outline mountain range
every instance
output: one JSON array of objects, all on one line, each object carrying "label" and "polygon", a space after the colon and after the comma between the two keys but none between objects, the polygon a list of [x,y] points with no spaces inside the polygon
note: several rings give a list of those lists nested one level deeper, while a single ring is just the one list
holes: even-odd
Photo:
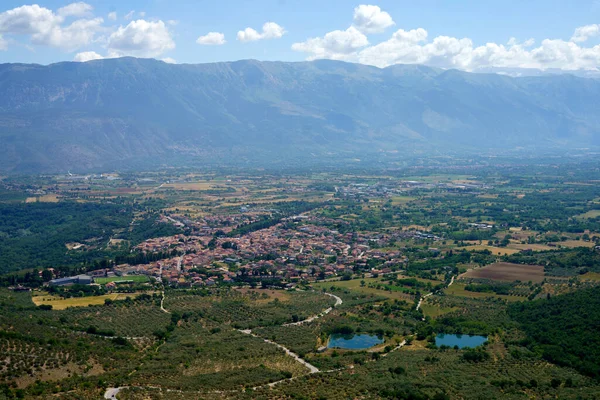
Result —
[{"label": "mountain range", "polygon": [[252,60],[194,65],[166,63],[150,59],[122,58],[91,61],[84,63],[66,62],[49,65],[0,64],[0,172],[24,173],[99,170],[193,163],[200,165],[231,165],[280,163],[306,160],[379,158],[383,154],[392,154],[398,158],[418,152],[485,151],[496,149],[562,149],[600,147],[600,81],[566,74],[541,76],[513,77],[497,74],[479,74],[414,65],[398,65],[382,69],[370,66],[325,60],[310,62],[261,62]]}]

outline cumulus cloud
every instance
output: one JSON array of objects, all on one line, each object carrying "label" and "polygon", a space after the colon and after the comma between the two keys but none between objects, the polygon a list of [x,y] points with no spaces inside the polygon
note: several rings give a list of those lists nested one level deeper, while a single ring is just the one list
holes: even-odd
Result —
[{"label": "cumulus cloud", "polygon": [[167,58],[162,58],[161,61],[162,61],[169,64],[177,64],[177,61],[174,59],[170,57],[165,57]]},{"label": "cumulus cloud", "polygon": [[139,11],[139,16],[143,18],[146,16],[146,12],[145,11],[141,11],[140,13]]},{"label": "cumulus cloud", "polygon": [[203,45],[222,45],[226,43],[225,37],[223,33],[215,32],[210,32],[207,34],[199,37],[196,41],[196,43]]},{"label": "cumulus cloud", "polygon": [[117,13],[115,12],[112,12],[108,13],[108,19],[112,21],[116,21],[117,19]]},{"label": "cumulus cloud", "polygon": [[73,3],[66,6],[58,9],[58,15],[62,17],[67,17],[71,16],[78,17],[87,16],[91,15],[93,8],[92,6],[84,2],[76,2],[78,3]]},{"label": "cumulus cloud", "polygon": [[366,34],[381,33],[387,28],[395,24],[389,13],[382,11],[380,7],[373,5],[360,5],[354,9],[353,27]]},{"label": "cumulus cloud", "polygon": [[351,27],[344,31],[338,30],[327,33],[323,38],[312,38],[300,43],[296,43],[291,46],[293,50],[310,54],[308,59],[312,60],[320,58],[326,58],[340,60],[354,60],[357,50],[368,45],[369,41],[364,34],[354,27]]},{"label": "cumulus cloud", "polygon": [[293,50],[306,53],[308,61],[321,58],[351,61],[381,67],[385,67],[396,64],[423,64],[445,68],[455,68],[470,71],[491,68],[525,68],[570,70],[589,69],[597,69],[600,64],[600,45],[589,47],[583,47],[582,43],[593,37],[600,36],[600,25],[590,25],[577,28],[570,40],[554,39],[545,39],[536,48],[533,38],[520,42],[514,38],[510,38],[506,45],[494,43],[476,46],[470,38],[458,38],[442,35],[430,39],[427,31],[423,27],[409,30],[399,29],[388,39],[370,46],[366,34],[379,32],[394,23],[390,15],[382,16],[382,12],[377,6],[358,6],[354,12],[353,26],[344,31],[336,30],[322,36],[291,45]]},{"label": "cumulus cloud", "polygon": [[123,56],[127,55],[141,57],[154,57],[174,48],[175,46],[172,36],[165,23],[161,20],[155,21],[138,20],[130,22],[126,27],[121,26],[108,37],[108,45],[109,55],[114,56]]},{"label": "cumulus cloud", "polygon": [[125,20],[131,20],[133,17],[135,13],[135,10],[131,10],[131,11],[127,13],[124,17]]},{"label": "cumulus cloud", "polygon": [[4,39],[2,35],[0,35],[0,51],[6,51],[8,48],[8,42]]},{"label": "cumulus cloud", "polygon": [[268,22],[263,25],[262,30],[260,33],[254,29],[249,27],[244,30],[237,33],[237,40],[244,42],[249,42],[261,40],[266,39],[277,39],[282,37],[286,32],[284,28],[277,24],[273,22]]},{"label": "cumulus cloud", "polygon": [[89,61],[94,60],[104,59],[104,57],[97,53],[93,51],[87,51],[85,52],[81,52],[76,54],[73,60],[73,61],[80,62],[85,62]]},{"label": "cumulus cloud", "polygon": [[593,25],[588,25],[577,28],[572,36],[571,41],[578,43],[587,41],[590,38],[595,37],[600,35],[600,24],[591,24]]},{"label": "cumulus cloud", "polygon": [[52,11],[38,5],[28,5],[19,7],[0,13],[0,33],[23,35],[30,35],[32,44],[51,46],[61,48],[67,51],[71,51],[91,42],[100,29],[103,22],[103,18],[79,19],[68,25],[63,24],[66,17],[81,15],[92,9],[85,3],[74,3],[59,10],[56,14]]}]

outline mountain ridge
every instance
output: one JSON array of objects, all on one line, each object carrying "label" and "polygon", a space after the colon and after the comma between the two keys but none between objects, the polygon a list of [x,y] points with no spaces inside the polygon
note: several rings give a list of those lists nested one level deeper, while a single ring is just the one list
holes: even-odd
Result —
[{"label": "mountain ridge", "polygon": [[252,60],[203,64],[170,64],[150,59],[123,58],[91,61],[86,63],[64,62],[46,66],[34,64],[0,64],[0,172],[48,172],[105,168],[112,165],[135,168],[151,164],[173,165],[175,159],[188,158],[200,164],[221,164],[282,162],[312,154],[315,160],[324,157],[356,158],[375,157],[381,152],[395,152],[399,156],[409,151],[505,149],[515,148],[586,147],[600,146],[600,81],[568,75],[515,78],[496,74],[479,74],[414,65],[397,65],[384,68],[326,60],[307,62],[264,62]]}]

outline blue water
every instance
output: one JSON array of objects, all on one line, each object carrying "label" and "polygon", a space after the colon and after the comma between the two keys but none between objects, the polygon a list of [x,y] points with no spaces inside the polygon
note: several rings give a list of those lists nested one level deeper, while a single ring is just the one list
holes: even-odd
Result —
[{"label": "blue water", "polygon": [[348,335],[336,334],[332,334],[329,339],[327,348],[335,348],[356,350],[360,350],[367,349],[384,342],[383,338],[374,335],[362,334],[352,334]]},{"label": "blue water", "polygon": [[487,337],[483,336],[473,335],[475,336],[466,335],[444,334],[438,334],[435,341],[436,346],[440,347],[440,346],[444,345],[452,347],[457,346],[461,349],[467,347],[474,348],[482,344],[487,341]]}]

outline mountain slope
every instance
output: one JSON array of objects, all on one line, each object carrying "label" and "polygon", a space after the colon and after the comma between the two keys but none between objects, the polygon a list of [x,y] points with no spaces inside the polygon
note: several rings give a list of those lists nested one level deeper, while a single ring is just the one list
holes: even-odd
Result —
[{"label": "mountain slope", "polygon": [[183,158],[202,163],[268,162],[301,157],[311,154],[315,157],[374,157],[381,151],[407,152],[416,149],[480,149],[521,147],[600,146],[600,81],[564,75],[520,78],[398,65],[384,69],[332,61],[297,63],[245,61],[196,65],[173,65],[154,60],[124,58],[81,63],[62,63],[46,66],[14,64],[0,65],[0,171],[32,172],[144,166],[175,162]]}]

